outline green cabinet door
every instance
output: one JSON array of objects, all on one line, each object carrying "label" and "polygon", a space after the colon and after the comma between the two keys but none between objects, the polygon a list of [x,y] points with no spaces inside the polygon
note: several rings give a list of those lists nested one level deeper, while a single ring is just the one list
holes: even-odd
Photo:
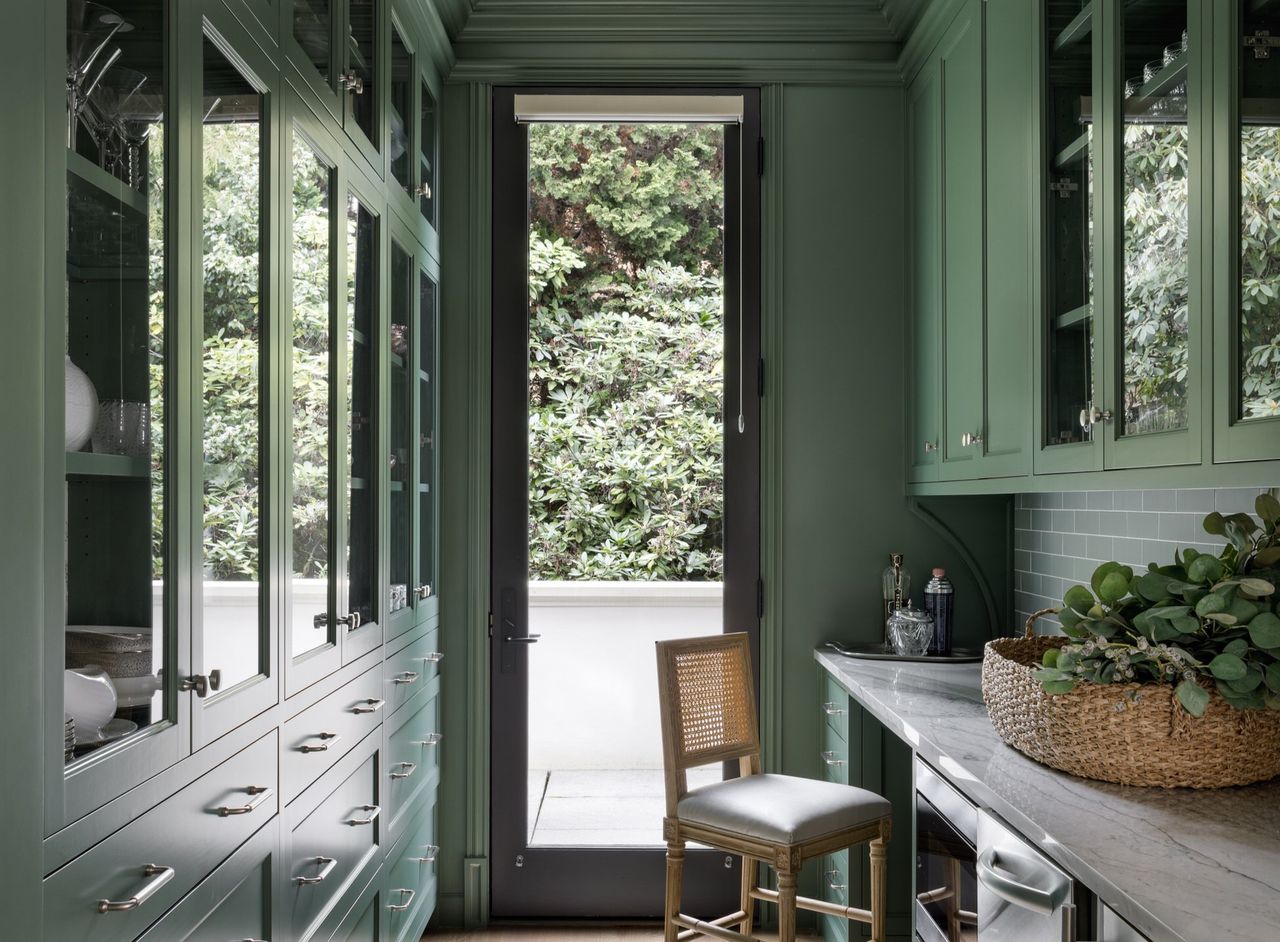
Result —
[{"label": "green cabinet door", "polygon": [[985,126],[986,296],[984,330],[983,440],[979,465],[981,477],[1024,476],[1028,471],[1031,439],[1030,360],[1030,332],[1034,314],[1032,238],[1035,137],[1033,89],[1034,6],[1025,0],[987,0],[985,35]]},{"label": "green cabinet door", "polygon": [[984,103],[983,96],[983,2],[969,0],[962,8],[940,42],[938,62],[940,72],[942,133],[942,302],[943,421],[940,445],[943,478],[952,479],[977,476],[981,453],[984,358],[983,340],[984,276],[983,229],[984,217],[983,184]]},{"label": "green cabinet door", "polygon": [[940,279],[941,275],[941,191],[940,88],[938,67],[931,62],[920,71],[908,90],[908,158],[910,246],[909,317],[908,343],[910,371],[907,382],[910,420],[907,448],[910,481],[915,482],[937,481],[939,473],[939,441],[942,392]]}]

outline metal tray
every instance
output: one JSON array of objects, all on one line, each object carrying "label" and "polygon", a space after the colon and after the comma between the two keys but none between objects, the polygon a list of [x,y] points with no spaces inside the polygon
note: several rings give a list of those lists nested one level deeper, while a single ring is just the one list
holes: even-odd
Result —
[{"label": "metal tray", "polygon": [[827,642],[825,646],[845,656],[861,659],[944,664],[956,664],[980,662],[983,658],[983,651],[959,647],[953,648],[951,654],[946,656],[934,655],[926,655],[917,657],[897,655],[882,642],[847,644],[836,642]]}]

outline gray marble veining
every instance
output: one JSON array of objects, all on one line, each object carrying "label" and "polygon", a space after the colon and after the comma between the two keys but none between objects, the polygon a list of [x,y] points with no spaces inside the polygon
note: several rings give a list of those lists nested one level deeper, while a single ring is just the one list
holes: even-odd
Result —
[{"label": "gray marble veining", "polygon": [[1110,785],[1070,776],[1036,763],[1004,744],[990,724],[980,693],[980,665],[940,665],[860,661],[820,649],[815,658],[861,704],[976,802],[999,815],[1155,942],[1275,942],[1280,939],[1280,780],[1250,787],[1212,790],[1167,790]]}]

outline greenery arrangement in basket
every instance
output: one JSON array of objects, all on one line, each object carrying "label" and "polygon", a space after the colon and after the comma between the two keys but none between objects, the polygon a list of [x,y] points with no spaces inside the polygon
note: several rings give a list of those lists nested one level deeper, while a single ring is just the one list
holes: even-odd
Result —
[{"label": "greenery arrangement in basket", "polygon": [[[1280,582],[1280,502],[1269,492],[1257,498],[1256,509],[1262,526],[1249,514],[1208,514],[1203,529],[1229,541],[1218,557],[1189,548],[1175,553],[1173,566],[1151,563],[1146,573],[1136,574],[1130,567],[1109,561],[1094,571],[1090,587],[1076,585],[1066,592],[1060,618],[1068,642],[1045,653],[1042,667],[1034,674],[1048,694],[1067,693],[1081,683],[1120,684],[1164,683],[1176,686],[1177,701],[1193,716],[1203,716],[1214,688],[1235,709],[1280,709],[1280,615],[1276,609],[1276,587]],[[1141,696],[1140,690],[1131,687],[1125,694],[1131,700]]]}]

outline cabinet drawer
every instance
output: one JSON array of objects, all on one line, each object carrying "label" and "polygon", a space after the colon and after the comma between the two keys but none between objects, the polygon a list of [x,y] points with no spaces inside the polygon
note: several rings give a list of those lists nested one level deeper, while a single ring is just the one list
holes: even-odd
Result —
[{"label": "cabinet drawer", "polygon": [[381,668],[379,664],[288,721],[282,726],[281,745],[281,783],[284,805],[289,804],[323,773],[378,726],[388,709],[382,699]]},{"label": "cabinet drawer", "polygon": [[829,781],[847,785],[849,781],[849,747],[846,741],[839,736],[837,731],[828,726],[824,726],[823,741],[821,756],[824,778]]},{"label": "cabinet drawer", "polygon": [[820,899],[846,906],[850,905],[850,884],[849,851],[846,849],[821,858],[823,871],[820,877]]},{"label": "cabinet drawer", "polygon": [[429,683],[426,689],[390,721],[386,757],[386,803],[389,820],[388,827],[392,840],[398,834],[415,799],[426,788],[434,788],[438,778],[441,735],[439,731],[439,678]]},{"label": "cabinet drawer", "polygon": [[823,672],[825,679],[820,707],[827,727],[842,741],[848,742],[849,694],[824,670]]},{"label": "cabinet drawer", "polygon": [[821,916],[822,924],[822,934],[825,942],[848,942],[849,922],[844,919],[828,915]]},{"label": "cabinet drawer", "polygon": [[316,804],[305,816],[290,812],[289,865],[283,895],[290,940],[307,940],[348,888],[358,882],[372,862],[375,867],[382,841],[383,825],[380,812],[380,752],[377,742],[372,740],[345,757],[301,798],[300,806]]},{"label": "cabinet drawer", "polygon": [[439,647],[439,628],[433,628],[421,637],[411,642],[396,653],[388,656],[383,665],[385,685],[382,695],[387,701],[388,714],[393,713],[422,691],[440,672],[443,655]]},{"label": "cabinet drawer", "polygon": [[382,885],[381,874],[377,874],[373,880],[357,894],[354,903],[338,907],[347,910],[336,929],[331,932],[325,931],[317,935],[317,939],[327,939],[331,942],[382,942],[387,937],[384,931],[388,915],[383,904],[385,896]]},{"label": "cabinet drawer", "polygon": [[147,932],[137,942],[226,942],[230,940],[265,940],[271,937],[271,896],[273,884],[273,863],[278,857],[278,818],[268,826],[263,828]]},{"label": "cabinet drawer", "polygon": [[437,878],[436,873],[439,848],[435,843],[436,819],[435,800],[429,800],[406,830],[406,834],[390,855],[384,883],[386,905],[391,942],[405,942],[417,938],[435,906]]},{"label": "cabinet drawer", "polygon": [[274,731],[153,808],[44,880],[44,937],[60,942],[132,940],[194,887],[277,812],[278,743]]}]

